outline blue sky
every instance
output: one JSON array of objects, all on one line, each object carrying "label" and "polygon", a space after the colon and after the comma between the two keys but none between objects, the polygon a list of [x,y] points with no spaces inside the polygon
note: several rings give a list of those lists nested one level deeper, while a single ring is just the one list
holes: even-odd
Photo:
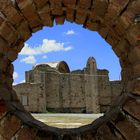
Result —
[{"label": "blue sky", "polygon": [[91,31],[87,29],[85,29],[80,25],[79,25],[72,23],[66,22],[64,23],[66,24],[57,26],[55,24],[53,28],[45,27],[41,30],[33,34],[31,38],[25,42],[25,46],[22,51],[19,55],[17,60],[14,63],[15,68],[14,77],[14,82],[15,84],[24,81],[25,77],[25,71],[30,70],[31,70],[33,66],[37,63],[50,62],[55,61],[59,61],[63,60],[67,62],[71,70],[79,69],[83,69],[85,67],[87,60],[90,56],[93,56],[96,60],[98,69],[107,69],[109,70],[109,74],[110,80],[116,80],[120,79],[120,72],[121,70],[118,58],[117,57],[114,53],[111,46],[96,32]]}]

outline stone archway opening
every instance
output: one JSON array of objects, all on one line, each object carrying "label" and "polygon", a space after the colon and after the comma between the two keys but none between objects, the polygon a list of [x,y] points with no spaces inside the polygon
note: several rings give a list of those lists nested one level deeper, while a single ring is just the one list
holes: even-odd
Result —
[{"label": "stone archway opening", "polygon": [[[83,0],[59,0],[55,1],[45,0],[37,1],[39,0],[20,0],[12,1],[9,0],[0,2],[0,38],[1,42],[0,51],[1,56],[0,69],[1,77],[0,84],[0,106],[1,104],[0,112],[1,130],[0,135],[1,139],[12,139],[16,137],[19,139],[42,139],[46,138],[53,139],[100,139],[102,138],[107,139],[139,139],[140,135],[139,124],[140,117],[139,110],[140,103],[139,105],[140,79],[139,81],[140,73],[140,51],[139,47],[140,43],[139,34],[140,27],[139,20],[139,12],[140,2],[137,0],[128,1],[130,0],[119,1],[97,0],[94,1],[90,0],[87,1]],[[78,129],[68,129],[64,130],[50,127],[43,124],[35,120],[23,108],[18,101],[16,95],[12,89],[12,84],[13,80],[12,76],[13,72],[13,67],[12,62],[16,59],[18,54],[22,48],[25,40],[27,40],[31,35],[31,33],[40,30],[44,26],[53,26],[53,20],[55,20],[57,24],[63,24],[65,19],[72,22],[76,22],[78,24],[82,24],[89,29],[98,31],[103,38],[112,45],[113,49],[120,59],[122,70],[122,79],[125,85],[125,89],[120,97],[105,116],[97,120],[91,124]],[[12,127],[13,123],[15,127]],[[126,128],[130,128],[127,131]],[[133,130],[134,134],[131,133]]]},{"label": "stone archway opening", "polygon": [[[120,72],[116,73],[114,77],[112,73],[112,80],[109,73],[116,70],[119,66],[116,66],[119,62],[111,48],[111,46],[104,41],[96,32],[85,30],[78,25],[73,24],[65,22],[63,26],[56,26],[55,24],[53,28],[44,28],[40,31],[32,35],[32,36],[24,45],[24,47],[20,53],[17,60],[14,64],[15,70],[15,74],[17,73],[19,75],[14,83],[14,89],[17,93],[18,97],[26,110],[30,112],[39,120],[43,121],[47,124],[52,126],[52,125],[60,127],[78,127],[82,125],[89,124],[94,120],[99,117],[103,115],[110,107],[111,103],[117,96],[121,94],[122,89],[122,85],[119,78]],[[47,49],[50,50],[50,47],[43,41],[46,40],[52,46],[49,42],[58,38],[57,35],[61,37],[52,45],[57,46],[57,42],[61,39],[62,43],[64,40],[60,38],[66,36],[65,42],[71,41],[71,44],[65,44],[64,49],[68,48],[71,45],[73,49],[66,51],[62,51],[52,52],[49,56]],[[73,62],[76,65],[77,69],[70,69],[69,61]],[[69,30],[74,28],[75,34],[71,35],[66,34]],[[31,60],[29,61],[21,61],[24,60],[28,60],[25,58],[30,58],[31,55],[35,58],[36,62]],[[21,66],[23,71],[27,67],[31,67],[25,72],[25,78],[21,72]],[[77,63],[77,59],[82,59],[84,65]],[[112,69],[108,69],[111,63],[115,63]],[[44,47],[44,50],[41,55],[39,50],[43,48]],[[88,58],[91,54],[95,55],[96,59],[92,57]],[[41,57],[47,54],[47,60]],[[40,39],[41,44],[38,44],[38,40],[35,39]],[[67,62],[61,61],[59,62],[55,60],[64,60]],[[72,41],[71,38],[75,38],[76,41]],[[77,42],[78,42],[78,46],[75,46],[75,42]],[[60,58],[59,53],[64,55]],[[91,35],[93,40],[89,40]],[[76,57],[74,52],[78,53]],[[67,114],[65,113],[75,113],[73,114]],[[82,40],[82,37],[87,39]],[[53,61],[50,60],[52,56]],[[102,56],[103,53],[106,56]],[[55,116],[54,113],[58,113]],[[114,79],[117,77],[119,79]],[[78,113],[76,118],[76,113]],[[80,31],[83,29],[83,32]],[[107,61],[109,64],[106,64]],[[39,38],[41,35],[41,39]],[[48,46],[47,48],[44,46]],[[73,55],[69,54],[73,53]],[[57,55],[59,56],[57,59]],[[80,66],[81,68],[77,67]]]}]

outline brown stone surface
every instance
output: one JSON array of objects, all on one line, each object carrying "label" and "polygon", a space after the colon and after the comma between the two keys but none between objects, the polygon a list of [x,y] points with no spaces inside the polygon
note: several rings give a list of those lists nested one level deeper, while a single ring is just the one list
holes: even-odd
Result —
[{"label": "brown stone surface", "polygon": [[122,41],[121,39],[118,43],[113,49],[117,55],[119,57],[125,54],[127,49],[129,52],[130,45],[128,41],[124,39]]},{"label": "brown stone surface", "polygon": [[68,7],[75,7],[76,5],[76,0],[63,0],[64,5]]},{"label": "brown stone surface", "polygon": [[22,128],[18,134],[17,138],[18,136],[18,140],[34,140],[36,135],[37,131],[32,128],[29,128],[25,126],[25,127]]},{"label": "brown stone surface", "polygon": [[108,140],[126,140],[120,135],[122,134],[120,134],[115,130],[115,126],[113,129],[113,126],[110,125],[112,124],[108,125],[105,124],[97,130],[97,133],[95,137],[97,138],[95,139]]},{"label": "brown stone surface", "polygon": [[41,23],[39,16],[38,17],[37,13],[35,9],[35,6],[33,2],[33,0],[17,0],[17,3],[23,14],[28,21],[30,26],[34,32],[35,28],[42,26]]},{"label": "brown stone surface", "polygon": [[91,0],[79,0],[78,3],[78,8],[85,9],[89,9],[91,6]]},{"label": "brown stone surface", "polygon": [[29,28],[28,22],[26,21],[22,21],[24,22],[21,22],[19,26],[18,25],[17,29],[20,34],[22,39],[26,40],[31,36],[31,32]]},{"label": "brown stone surface", "polygon": [[[119,57],[121,64],[122,68],[122,76],[123,82],[126,86],[129,80],[130,81],[140,77],[139,49],[135,48],[140,46],[139,37],[139,20],[135,18],[139,16],[140,10],[140,0],[110,0],[107,6],[105,3],[108,1],[102,0],[96,0],[92,1],[88,0],[56,0],[51,1],[45,0],[18,0],[14,1],[8,0],[0,0],[0,61],[0,84],[4,87],[10,91],[5,93],[7,97],[11,92],[12,82],[11,72],[9,72],[10,66],[10,62],[16,58],[16,53],[12,52],[14,49],[19,51],[22,47],[22,44],[18,49],[18,44],[24,40],[28,39],[32,32],[39,31],[42,27],[42,25],[53,26],[53,20],[56,15],[66,16],[66,19],[71,22],[74,22],[76,17],[76,11],[80,9],[86,9],[87,13],[90,14],[95,12],[95,16],[99,18],[99,20],[93,21],[94,17],[89,17],[88,26],[87,28],[91,30],[96,30],[113,46],[114,50]],[[51,134],[49,138],[56,139],[73,140],[80,139],[81,135],[84,135],[84,139],[102,139],[109,140],[108,135],[113,139],[122,139],[120,135],[126,140],[139,140],[140,136],[140,132],[139,130],[140,126],[136,118],[139,118],[139,111],[136,106],[140,107],[135,100],[133,103],[128,102],[125,106],[126,111],[122,112],[128,117],[122,119],[119,114],[119,120],[115,121],[116,123],[113,124],[114,131],[111,131],[110,126],[106,126],[104,122],[108,121],[113,114],[110,111],[106,117],[105,115],[102,119],[98,119],[96,123],[92,127],[98,133],[94,135],[96,138],[92,135],[90,135],[93,129],[89,127],[85,127],[72,131],[72,133],[69,129],[69,134],[63,136],[63,134],[67,133],[67,130],[55,131],[57,130],[53,128],[54,132],[52,133],[53,135],[56,131],[59,137],[54,137]],[[24,111],[23,115],[19,115],[20,119],[17,119],[14,115],[9,115],[4,117],[0,122],[0,139],[5,140],[10,140],[12,136],[16,133],[20,126],[20,120],[23,120],[22,116],[25,116],[24,121],[27,125],[26,126],[28,130],[29,123]],[[135,98],[139,99],[139,82],[133,85],[133,90]],[[127,46],[125,48],[123,43],[116,46],[120,41],[125,39],[128,40],[131,48],[130,50]],[[112,112],[117,112],[116,107],[120,112],[122,109],[122,105],[114,107]],[[31,137],[27,135],[27,137],[21,136],[21,139],[30,139]],[[79,23],[84,22],[85,18],[83,15],[83,19],[81,18]],[[117,99],[118,104],[122,104],[122,100]],[[38,139],[45,139],[40,136],[38,136]],[[32,127],[40,127],[32,124]],[[26,26],[23,22],[29,23]],[[123,97],[127,96],[127,91]],[[27,31],[23,32],[24,27]],[[100,5],[103,8],[100,11]],[[115,134],[117,130],[119,134]],[[101,3],[103,4],[97,4],[97,2]],[[128,90],[130,88],[124,87]],[[50,127],[48,127],[44,130],[46,130]],[[11,60],[9,62],[8,58]],[[88,131],[90,133],[85,133]],[[24,17],[24,20],[21,19]]]},{"label": "brown stone surface", "polygon": [[119,130],[125,138],[125,139],[130,140],[139,140],[140,136],[140,132],[139,123],[135,123],[135,121],[131,119],[126,118],[124,119],[123,120],[118,122],[116,125],[117,129],[119,129]]},{"label": "brown stone surface", "polygon": [[94,3],[93,8],[91,11],[91,15],[90,16],[94,21],[99,20],[103,18],[107,10],[108,5],[108,1],[106,0],[96,0],[92,3]]},{"label": "brown stone surface", "polygon": [[0,27],[0,34],[5,40],[9,42],[9,44],[15,44],[18,38],[18,34],[15,29],[11,26],[9,26],[11,25],[6,22],[3,22],[1,26]]},{"label": "brown stone surface", "polygon": [[63,25],[65,21],[65,17],[63,16],[55,16],[56,25]]},{"label": "brown stone surface", "polygon": [[66,11],[66,19],[71,22],[75,21],[74,20],[74,16],[75,10],[74,10],[71,8],[67,8]]},{"label": "brown stone surface", "polygon": [[46,3],[49,1],[47,0],[34,0],[35,3],[38,9],[42,8],[45,4],[46,6]]},{"label": "brown stone surface", "polygon": [[78,24],[84,24],[86,20],[87,16],[87,14],[85,10],[78,9],[76,12],[76,17],[75,22]]},{"label": "brown stone surface", "polygon": [[135,100],[131,100],[127,102],[123,108],[125,108],[123,109],[127,111],[127,112],[138,120],[140,121],[140,111],[139,110],[140,106],[140,102]]},{"label": "brown stone surface", "polygon": [[134,80],[132,87],[132,88],[131,92],[135,94],[140,95],[140,79],[135,79],[137,80]]},{"label": "brown stone surface", "polygon": [[8,6],[4,9],[2,10],[4,11],[2,11],[10,23],[14,25],[15,26],[17,26],[22,22],[23,18],[23,17],[17,9],[16,9],[14,4],[12,4],[12,1],[9,6]]},{"label": "brown stone surface", "polygon": [[2,120],[0,124],[0,134],[6,139],[10,140],[17,130],[20,129],[21,125],[21,122],[17,117],[8,115],[9,116],[7,116],[3,119]]},{"label": "brown stone surface", "polygon": [[50,16],[50,8],[48,4],[44,5],[46,6],[42,6],[44,7],[38,11],[38,13],[43,23],[43,25],[51,27],[53,26],[53,18],[51,14]]}]

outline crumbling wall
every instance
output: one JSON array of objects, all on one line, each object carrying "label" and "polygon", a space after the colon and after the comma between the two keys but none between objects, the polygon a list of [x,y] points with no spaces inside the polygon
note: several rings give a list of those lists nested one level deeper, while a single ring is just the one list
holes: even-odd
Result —
[{"label": "crumbling wall", "polygon": [[14,85],[14,89],[17,93],[17,95],[21,102],[24,106],[27,111],[34,112],[46,112],[46,97],[45,93],[44,86],[43,84],[39,84],[21,83],[23,84],[19,84],[15,86]]},{"label": "crumbling wall", "polygon": [[112,104],[121,93],[122,95],[123,87],[124,89],[122,82],[120,81],[110,81],[111,93],[111,102]]},{"label": "crumbling wall", "polygon": [[98,70],[98,89],[99,99],[100,111],[105,113],[105,112],[109,110],[111,103],[111,89],[109,80],[108,71],[106,70]]}]

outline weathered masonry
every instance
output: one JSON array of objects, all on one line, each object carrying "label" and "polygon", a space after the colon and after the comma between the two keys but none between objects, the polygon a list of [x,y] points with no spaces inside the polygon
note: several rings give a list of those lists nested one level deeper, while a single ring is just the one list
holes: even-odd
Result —
[{"label": "weathered masonry", "polygon": [[[0,0],[0,140],[6,140],[16,139],[19,140],[42,140],[46,139],[53,140],[102,140],[139,140],[140,136],[140,63],[140,18],[139,20],[140,12],[140,0]],[[24,42],[31,37],[32,33],[36,32],[46,26],[53,26],[54,21],[58,24],[63,24],[65,20],[83,25],[83,27],[93,31],[97,31],[112,47],[114,51],[119,58],[122,70],[122,79],[123,87],[122,94],[115,101],[112,105],[111,109],[102,117],[90,124],[76,129],[60,129],[47,126],[36,120],[24,109],[17,98],[16,94],[12,88],[14,65],[11,63],[17,58],[18,54],[24,46]]]},{"label": "weathered masonry", "polygon": [[26,72],[26,79],[25,83],[17,84],[14,88],[19,98],[27,111],[34,112],[44,112],[49,111],[54,112],[58,112],[89,113],[93,113],[106,112],[109,108],[113,99],[121,94],[122,89],[122,85],[120,81],[109,81],[108,70],[101,70],[97,69],[96,62],[94,58],[90,57],[87,62],[86,67],[82,70],[76,70],[70,72],[69,68],[66,62],[62,61],[49,63],[39,64],[34,67],[33,70]]}]

